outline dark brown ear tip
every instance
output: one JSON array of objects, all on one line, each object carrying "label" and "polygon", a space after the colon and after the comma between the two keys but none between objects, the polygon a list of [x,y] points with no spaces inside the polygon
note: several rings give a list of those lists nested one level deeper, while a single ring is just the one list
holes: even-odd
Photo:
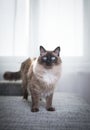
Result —
[{"label": "dark brown ear tip", "polygon": [[44,46],[40,45],[40,49],[41,48]]},{"label": "dark brown ear tip", "polygon": [[46,49],[42,46],[40,46],[40,52],[44,53],[45,51],[46,53]]},{"label": "dark brown ear tip", "polygon": [[58,47],[57,47],[60,52],[61,50],[60,46],[59,45]]},{"label": "dark brown ear tip", "polygon": [[42,49],[43,48],[44,50],[44,47],[40,45],[40,49]]},{"label": "dark brown ear tip", "polygon": [[57,48],[56,46],[56,49],[54,51],[58,50],[61,51],[61,49],[59,45]]}]

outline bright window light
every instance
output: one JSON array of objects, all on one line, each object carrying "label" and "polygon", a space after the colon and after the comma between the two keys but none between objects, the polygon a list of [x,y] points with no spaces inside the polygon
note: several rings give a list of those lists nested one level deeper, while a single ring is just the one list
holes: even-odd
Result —
[{"label": "bright window light", "polygon": [[0,3],[0,56],[26,56],[28,55],[29,33],[29,0],[7,0],[9,1],[5,0],[1,0]]},{"label": "bright window light", "polygon": [[25,0],[19,0],[18,2],[17,0],[16,15],[15,30],[14,46],[14,56],[27,56],[28,54],[29,35],[29,0],[23,1]]},{"label": "bright window light", "polygon": [[40,53],[39,52],[39,45],[43,45],[45,48],[50,50],[54,49],[58,46],[61,46],[61,55],[64,56],[83,56],[83,5],[83,0],[29,0],[23,0],[15,1],[9,0],[9,3],[5,0],[4,1],[2,0],[2,4],[0,10],[1,11],[0,16],[1,20],[0,27],[1,27],[0,34],[1,35],[0,40],[0,56],[31,56],[32,58],[33,54],[35,56]]},{"label": "bright window light", "polygon": [[61,46],[61,50],[62,56],[83,56],[83,0],[47,0],[43,1],[39,0],[40,2],[39,19],[39,43],[43,44],[46,48],[50,49],[54,49],[57,45]]}]

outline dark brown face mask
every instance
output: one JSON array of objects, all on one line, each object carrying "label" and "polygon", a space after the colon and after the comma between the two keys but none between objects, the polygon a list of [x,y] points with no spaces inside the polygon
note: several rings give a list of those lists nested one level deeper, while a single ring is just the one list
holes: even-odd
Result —
[{"label": "dark brown face mask", "polygon": [[40,64],[42,64],[44,67],[49,68],[60,63],[60,56],[59,58],[60,52],[60,47],[58,47],[54,50],[52,51],[48,51],[43,48],[45,47],[40,46],[40,56],[38,60]]}]

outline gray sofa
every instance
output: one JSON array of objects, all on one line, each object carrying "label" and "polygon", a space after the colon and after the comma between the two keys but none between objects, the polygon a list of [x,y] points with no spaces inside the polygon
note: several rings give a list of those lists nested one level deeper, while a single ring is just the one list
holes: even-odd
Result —
[{"label": "gray sofa", "polygon": [[56,110],[55,112],[50,112],[46,111],[45,106],[45,101],[41,101],[40,104],[40,111],[35,113],[30,112],[31,100],[30,95],[28,101],[26,101],[22,99],[22,95],[21,82],[11,82],[7,81],[9,82],[1,82],[0,85],[0,130],[90,130],[90,105],[86,103],[86,101],[80,97],[75,94],[67,92],[55,92],[53,100],[53,105],[55,106]]}]

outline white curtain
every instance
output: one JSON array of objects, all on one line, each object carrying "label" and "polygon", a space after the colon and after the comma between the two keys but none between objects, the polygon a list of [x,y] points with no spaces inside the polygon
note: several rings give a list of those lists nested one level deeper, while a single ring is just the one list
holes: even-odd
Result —
[{"label": "white curtain", "polygon": [[44,0],[32,0],[33,5],[32,16],[34,15],[34,19],[33,17],[31,17],[33,21],[32,21],[33,23],[31,24],[35,25],[31,31],[31,34],[33,31],[33,39],[34,43],[33,44],[43,45],[48,49],[53,49],[57,46],[60,45],[62,50],[62,55],[65,56],[82,56],[83,54],[83,0]]},{"label": "white curtain", "polygon": [[29,38],[29,0],[0,0],[0,56],[27,56],[28,54]]},{"label": "white curtain", "polygon": [[39,45],[43,45],[46,49],[54,49],[57,45],[61,46],[61,56],[68,57],[81,57],[85,59],[87,59],[88,56],[89,58],[89,25],[90,18],[89,14],[90,8],[90,4],[89,0],[7,0],[0,0],[0,56],[31,56],[31,57],[35,56],[39,54]]}]

